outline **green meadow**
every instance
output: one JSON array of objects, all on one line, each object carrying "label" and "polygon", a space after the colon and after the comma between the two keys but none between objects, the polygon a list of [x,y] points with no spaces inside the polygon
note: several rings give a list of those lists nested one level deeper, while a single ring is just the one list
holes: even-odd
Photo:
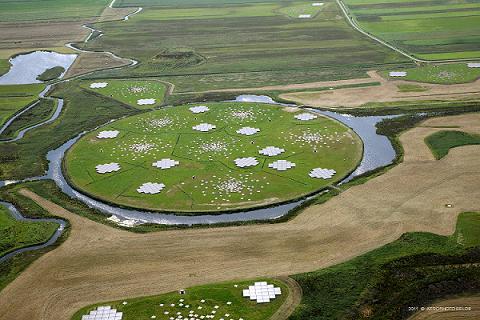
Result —
[{"label": "green meadow", "polygon": [[[260,320],[269,319],[275,312],[285,301],[289,293],[288,288],[284,283],[279,280],[273,279],[263,279],[261,280],[232,282],[199,286],[185,289],[185,294],[173,292],[156,296],[129,299],[92,305],[81,309],[72,318],[72,320],[80,320],[82,316],[97,308],[99,306],[109,306],[123,313],[123,320],[137,320],[160,319],[168,319],[172,316],[176,318],[180,315],[187,320],[195,314],[197,318],[213,315],[217,319],[231,319]],[[281,289],[282,294],[278,296],[269,303],[258,303],[242,296],[242,291],[255,283],[257,281],[264,281]]]},{"label": "green meadow", "polygon": [[[401,70],[407,72],[407,76],[400,79],[407,80],[426,83],[443,84],[451,84],[472,82],[480,78],[480,68],[469,68],[466,63],[453,63],[451,64],[431,64],[419,66],[419,67],[403,69]],[[382,72],[382,75],[391,79],[399,79],[397,78],[388,76],[388,72]]]},{"label": "green meadow", "polygon": [[[362,154],[362,143],[354,132],[336,121],[322,116],[308,121],[297,120],[293,117],[303,112],[292,113],[279,106],[247,103],[208,103],[209,112],[194,114],[189,110],[190,106],[173,107],[150,112],[120,120],[87,134],[69,150],[65,158],[65,171],[70,181],[76,188],[102,200],[125,206],[163,211],[172,211],[187,214],[209,211],[225,211],[269,205],[297,198],[319,190],[340,180],[357,166]],[[149,182],[165,184],[165,188],[158,194],[142,194],[136,191],[142,185]],[[330,179],[311,178],[308,173],[315,168],[334,169],[337,173]],[[119,171],[104,174],[96,173],[96,165],[118,163],[121,167]],[[287,160],[297,165],[285,171],[278,171],[268,166],[277,160]],[[256,157],[258,164],[247,168],[238,168],[235,163],[236,158]],[[177,166],[164,170],[154,167],[153,163],[162,159],[170,159],[180,162]],[[271,157],[260,154],[259,151],[269,146],[285,149],[283,153]],[[118,137],[111,139],[98,139],[97,134],[109,130],[119,131]],[[195,131],[192,127],[202,123],[214,124],[216,128],[208,132]],[[244,126],[261,129],[256,134],[247,136],[236,132]]]},{"label": "green meadow", "polygon": [[462,0],[442,1],[444,0],[424,1],[402,0],[382,0],[378,1],[360,0],[346,0],[345,2],[362,28],[371,33],[423,59],[434,60],[468,58],[480,58],[479,46],[480,42],[480,26],[478,22],[480,15],[480,2],[476,0],[466,2]]},{"label": "green meadow", "polygon": [[5,207],[0,206],[0,256],[2,256],[17,249],[42,243],[46,242],[54,233],[58,226],[57,224],[48,222],[30,222],[18,221],[13,218]]},{"label": "green meadow", "polygon": [[[108,84],[106,88],[91,89],[89,84],[95,83],[90,81],[81,84],[81,87],[100,94],[139,109],[149,109],[160,105],[163,103],[166,92],[166,86],[161,82],[153,80],[105,80]],[[155,99],[155,103],[152,105],[138,105],[138,99]]]},{"label": "green meadow", "polygon": [[0,0],[0,21],[5,22],[30,21],[41,20],[80,20],[83,18],[88,18],[95,15],[99,15],[103,10],[112,0],[48,0],[36,1],[22,0],[18,1]]}]

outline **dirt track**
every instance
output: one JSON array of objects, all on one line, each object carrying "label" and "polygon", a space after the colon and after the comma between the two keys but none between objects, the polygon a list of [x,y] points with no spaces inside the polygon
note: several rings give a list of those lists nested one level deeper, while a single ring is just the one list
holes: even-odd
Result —
[{"label": "dirt track", "polygon": [[[442,101],[465,99],[480,99],[480,79],[472,83],[449,85],[442,85],[419,83],[418,84],[429,90],[421,92],[399,92],[398,85],[405,84],[415,84],[415,82],[410,82],[399,80],[387,81],[380,77],[373,71],[369,72],[371,79],[366,82],[379,81],[381,85],[377,86],[354,88],[348,88],[322,91],[318,91],[287,93],[280,95],[281,98],[293,101],[297,103],[317,107],[325,107],[334,108],[345,107],[349,108],[358,107],[370,102],[386,102],[435,100]],[[356,79],[361,81],[357,83],[362,83],[365,79]]]},{"label": "dirt track", "polygon": [[408,320],[449,320],[472,319],[480,319],[480,296],[476,295],[477,296],[453,298],[446,300],[433,304],[432,306],[437,307],[470,307],[472,310],[452,311],[443,311],[439,310],[431,311],[422,311],[415,314]]},{"label": "dirt track", "polygon": [[[72,227],[71,235],[60,247],[37,260],[11,284],[0,293],[0,319],[7,320],[40,319],[51,320],[67,319],[79,308],[92,303],[138,296],[156,294],[194,285],[227,280],[251,278],[261,276],[279,276],[314,270],[344,261],[394,240],[407,231],[427,231],[442,234],[452,234],[458,212],[480,210],[479,166],[480,146],[468,146],[454,149],[442,160],[436,161],[423,142],[424,137],[440,129],[421,127],[409,131],[400,137],[406,152],[405,161],[385,174],[364,184],[350,189],[322,205],[310,207],[290,222],[281,224],[162,232],[147,234],[135,234],[110,228],[75,215],[29,191],[23,192],[49,211],[70,220]],[[457,125],[471,132],[480,132],[480,113],[428,120],[426,126]],[[445,208],[446,203],[452,203],[454,208]]]}]

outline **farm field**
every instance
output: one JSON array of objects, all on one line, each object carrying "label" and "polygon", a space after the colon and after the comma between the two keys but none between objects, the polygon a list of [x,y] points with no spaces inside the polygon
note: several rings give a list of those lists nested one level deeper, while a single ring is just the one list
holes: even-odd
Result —
[{"label": "farm field", "polygon": [[[93,88],[89,87],[95,82],[82,83],[81,87],[88,89],[93,92],[99,93],[105,96],[127,104],[133,107],[141,109],[149,109],[160,105],[163,103],[166,92],[166,86],[161,82],[153,80],[103,80],[99,83],[107,83],[106,87],[102,88]],[[138,101],[143,99],[155,99],[154,103],[146,105],[139,105]]]},{"label": "farm field", "polygon": [[[72,318],[72,320],[81,320],[82,315],[85,315],[100,306],[108,306],[116,310],[123,313],[123,320],[129,320],[152,319],[153,316],[157,319],[168,319],[171,317],[179,318],[179,315],[188,319],[193,316],[197,319],[202,319],[206,316],[214,316],[219,319],[243,319],[260,320],[269,319],[282,304],[288,295],[288,288],[284,283],[278,280],[266,279],[261,280],[232,282],[216,284],[187,288],[185,294],[181,294],[174,292],[156,296],[123,300],[114,302],[102,303],[86,307],[78,311]],[[242,290],[254,285],[255,282],[265,282],[281,289],[282,294],[273,299],[268,303],[258,303],[242,296]]]},{"label": "farm field", "polygon": [[478,22],[480,14],[480,2],[476,0],[466,2],[461,0],[445,1],[440,0],[430,1],[396,0],[382,0],[378,1],[366,0],[344,0],[350,11],[361,27],[366,31],[377,36],[386,41],[409,52],[419,58],[429,60],[435,60],[472,58],[480,58],[480,26]]},{"label": "farm field", "polygon": [[[312,19],[293,19],[278,11],[297,5],[303,6],[306,1],[294,1],[287,4],[274,2],[234,4],[228,3],[213,7],[186,3],[182,6],[150,7],[148,1],[142,13],[126,22],[95,23],[95,26],[104,31],[105,35],[86,44],[85,48],[93,50],[111,50],[121,56],[134,58],[140,61],[138,66],[129,70],[100,72],[95,78],[124,77],[156,77],[175,84],[175,93],[228,88],[236,88],[366,77],[365,73],[368,69],[385,67],[391,64],[402,65],[412,65],[405,58],[362,36],[351,28],[342,17],[340,10],[333,1],[324,2],[326,6]],[[168,32],[158,33],[159,28]]]},{"label": "farm field", "polygon": [[[362,144],[354,132],[338,122],[328,118],[272,105],[252,104],[218,103],[205,106],[181,106],[151,112],[117,121],[88,134],[73,146],[65,158],[65,170],[71,182],[79,189],[97,198],[121,205],[152,210],[183,212],[221,211],[269,205],[304,196],[339,181],[356,167],[361,158]],[[317,168],[335,170],[327,178],[310,177],[311,171]],[[150,194],[140,191],[144,184],[162,184],[158,194]],[[102,164],[114,164],[119,167],[109,172],[99,172]],[[156,162],[165,159],[171,163],[167,168],[155,167]],[[201,124],[215,127],[206,132],[199,132],[196,127]],[[237,161],[251,159],[253,163],[241,168]],[[288,163],[286,169],[271,167],[282,161]],[[114,138],[102,138],[102,134],[114,132]],[[206,112],[193,113],[194,108],[207,108]],[[301,120],[294,118],[306,114],[309,120]],[[267,147],[273,148],[271,155],[266,151]]]},{"label": "farm field", "polygon": [[0,257],[10,252],[20,248],[45,242],[50,238],[58,227],[55,223],[43,222],[23,222],[14,220],[4,206],[0,206]]},{"label": "farm field", "polygon": [[46,20],[79,20],[92,17],[101,13],[105,7],[112,0],[84,0],[80,1],[72,0],[57,0],[27,1],[18,1],[0,0],[0,21],[3,22],[33,21]]},{"label": "farm field", "polygon": [[32,103],[38,99],[38,94],[43,90],[45,86],[40,84],[36,84],[32,85],[18,85],[0,86],[0,127],[10,118],[16,113],[28,105]]}]

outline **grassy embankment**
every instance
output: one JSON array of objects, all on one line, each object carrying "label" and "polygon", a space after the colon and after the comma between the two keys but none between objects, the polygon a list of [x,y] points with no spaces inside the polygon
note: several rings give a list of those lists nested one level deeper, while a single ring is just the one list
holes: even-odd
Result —
[{"label": "grassy embankment", "polygon": [[[198,318],[202,315],[212,315],[213,310],[216,318],[260,320],[269,319],[282,304],[286,299],[288,295],[288,287],[282,282],[275,279],[256,279],[258,280],[231,282],[205,285],[185,289],[187,294],[181,295],[177,292],[173,292],[156,296],[144,297],[112,302],[100,303],[83,308],[74,314],[71,320],[80,320],[83,314],[87,314],[92,310],[99,306],[110,306],[123,313],[123,320],[149,319],[153,316],[160,319],[176,316],[180,313],[184,317],[190,315],[189,310],[193,310],[195,314],[198,314]],[[246,298],[242,297],[242,289],[248,289],[248,285],[253,285],[254,281],[263,281],[281,288],[282,294],[269,303],[259,304]],[[128,303],[123,305],[123,301]]]},{"label": "grassy embankment", "polygon": [[450,236],[441,236],[428,233],[407,233],[394,242],[344,263],[314,272],[293,276],[303,288],[304,296],[301,304],[291,319],[336,319],[340,318],[351,319],[404,319],[411,313],[407,307],[426,305],[433,300],[452,294],[474,292],[480,292],[480,267],[471,267],[471,263],[480,263],[480,252],[478,248],[480,244],[480,213],[463,213],[459,217],[455,233]]},{"label": "grassy embankment", "polygon": [[38,84],[31,85],[4,85],[0,86],[0,127],[6,122],[14,115],[25,107],[35,102],[38,98],[38,94],[44,89],[44,85]]},{"label": "grassy embankment", "polygon": [[477,21],[480,14],[480,3],[476,2],[467,3],[459,0],[449,1],[436,0],[427,2],[410,0],[344,0],[348,7],[362,28],[386,41],[407,51],[420,58],[431,60],[474,58],[480,58],[479,42],[480,26]]},{"label": "grassy embankment", "polygon": [[447,155],[450,149],[453,148],[468,145],[473,145],[480,144],[480,135],[469,134],[469,133],[458,131],[448,131],[446,130],[437,132],[425,138],[425,142],[428,146],[432,152],[436,159],[440,159]]}]

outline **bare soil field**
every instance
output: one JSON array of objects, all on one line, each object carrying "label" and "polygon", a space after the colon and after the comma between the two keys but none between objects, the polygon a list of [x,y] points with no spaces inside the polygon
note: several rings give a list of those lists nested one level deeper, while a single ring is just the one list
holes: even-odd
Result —
[{"label": "bare soil field", "polygon": [[[253,278],[261,276],[282,276],[314,270],[341,262],[393,241],[406,231],[426,231],[445,235],[453,233],[458,213],[480,210],[479,166],[480,146],[469,146],[452,149],[447,156],[437,161],[422,140],[428,135],[441,129],[434,126],[460,126],[455,129],[480,133],[480,113],[428,120],[420,127],[402,134],[401,141],[405,149],[405,161],[384,174],[361,185],[352,188],[323,204],[309,207],[289,222],[279,224],[171,231],[143,234],[136,234],[111,228],[78,216],[27,190],[22,192],[50,212],[69,220],[71,224],[71,235],[61,246],[41,257],[0,293],[0,319],[44,319],[68,319],[78,309],[86,305],[102,301],[157,294],[195,285],[229,280]],[[450,209],[445,204],[453,204]]]},{"label": "bare soil field", "polygon": [[92,72],[94,71],[120,67],[130,64],[130,61],[126,59],[116,59],[110,55],[106,53],[96,52],[82,52],[77,58],[74,63],[67,72],[65,76],[66,78],[70,78],[76,76]]},{"label": "bare soil field", "polygon": [[415,314],[408,319],[413,320],[448,320],[471,319],[480,319],[480,296],[477,295],[469,297],[461,297],[444,300],[439,302],[432,305],[434,307],[470,307],[472,310],[446,311],[438,310],[426,311],[422,311]]},{"label": "bare soil field", "polygon": [[[427,90],[420,92],[400,92],[398,86],[408,84],[415,84],[415,82],[411,82],[399,80],[388,81],[377,75],[375,71],[369,72],[371,78],[369,82],[373,80],[380,82],[381,86],[376,86],[317,91],[287,93],[279,95],[281,98],[305,105],[316,107],[320,107],[339,108],[344,107],[351,108],[360,107],[370,102],[420,101],[434,101],[432,100],[446,101],[462,99],[480,98],[480,79],[474,82],[464,84],[442,85],[421,83],[421,86]],[[357,81],[366,81],[363,79],[357,79]],[[335,83],[329,86],[334,87]],[[351,80],[353,84],[356,80]]]}]

